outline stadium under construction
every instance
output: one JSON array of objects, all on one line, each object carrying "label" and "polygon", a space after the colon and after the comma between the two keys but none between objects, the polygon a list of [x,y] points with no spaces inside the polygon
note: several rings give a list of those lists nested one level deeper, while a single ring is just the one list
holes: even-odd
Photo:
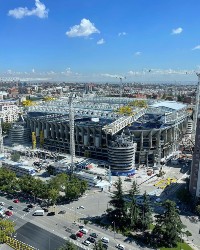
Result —
[{"label": "stadium under construction", "polygon": [[[140,101],[129,98],[123,98],[95,97],[93,98],[87,98],[86,100],[78,98],[73,101],[74,123],[74,137],[75,151],[76,155],[99,159],[107,160],[111,168],[112,173],[118,175],[132,173],[136,167],[142,164],[151,167],[159,167],[161,161],[178,149],[179,143],[182,139],[187,129],[188,117],[187,106],[181,103],[170,101],[158,101],[146,100],[146,105],[140,105]],[[36,145],[53,151],[70,153],[70,130],[69,107],[68,98],[63,98],[42,103],[36,106],[29,107],[26,119],[26,127],[31,131],[33,140]]]}]

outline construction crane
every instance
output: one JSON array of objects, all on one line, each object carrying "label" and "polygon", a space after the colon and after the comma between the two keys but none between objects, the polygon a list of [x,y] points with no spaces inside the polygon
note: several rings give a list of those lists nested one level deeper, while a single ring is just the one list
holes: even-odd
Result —
[{"label": "construction crane", "polygon": [[116,76],[116,78],[120,80],[120,97],[122,97],[123,91],[123,87],[122,80],[125,79],[126,79],[126,77]]},{"label": "construction crane", "polygon": [[73,93],[74,92],[70,93],[69,100],[69,117],[70,133],[70,147],[71,161],[70,172],[72,176],[75,167],[74,162],[75,153],[75,149],[74,132],[74,114],[73,103],[73,99],[77,96]]}]

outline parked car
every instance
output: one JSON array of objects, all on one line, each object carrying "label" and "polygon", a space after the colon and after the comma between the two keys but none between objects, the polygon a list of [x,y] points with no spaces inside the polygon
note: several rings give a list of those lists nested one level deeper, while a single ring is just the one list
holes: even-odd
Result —
[{"label": "parked car", "polygon": [[60,212],[59,210],[59,214],[65,214],[67,212],[65,210],[61,210]]},{"label": "parked car", "polygon": [[11,211],[7,211],[4,213],[8,216],[12,216],[13,214],[13,212]]},{"label": "parked car", "polygon": [[92,243],[95,243],[96,242],[95,238],[91,237],[88,237],[87,240],[88,241]]},{"label": "parked car", "polygon": [[87,246],[91,245],[89,244],[92,244],[88,241],[86,240],[81,243]]},{"label": "parked car", "polygon": [[116,247],[117,248],[120,250],[124,250],[125,249],[124,245],[120,244],[117,244]]},{"label": "parked car", "polygon": [[77,209],[85,209],[85,207],[84,206],[81,206],[77,207]]},{"label": "parked car", "polygon": [[76,236],[81,238],[82,236],[83,238],[83,233],[82,232],[78,232],[77,231]]},{"label": "parked car", "polygon": [[30,208],[27,207],[23,209],[23,211],[28,212],[30,212]]},{"label": "parked car", "polygon": [[94,238],[97,238],[98,236],[98,234],[94,233],[90,233],[90,236]]},{"label": "parked car", "polygon": [[14,203],[18,203],[21,202],[17,199],[14,199],[13,201]]},{"label": "parked car", "polygon": [[77,240],[78,236],[75,234],[71,234],[70,237],[72,239]]},{"label": "parked car", "polygon": [[3,206],[6,204],[4,202],[0,202],[0,205]]},{"label": "parked car", "polygon": [[105,237],[103,237],[102,236],[101,241],[105,243],[109,243],[109,238]]},{"label": "parked car", "polygon": [[104,244],[102,244],[102,246],[104,249],[108,249],[108,245]]},{"label": "parked car", "polygon": [[28,204],[27,207],[30,208],[34,208],[34,205],[32,204]]},{"label": "parked car", "polygon": [[49,216],[54,216],[55,214],[55,212],[50,212],[46,215]]},{"label": "parked car", "polygon": [[48,212],[49,211],[48,208],[43,208],[44,212]]},{"label": "parked car", "polygon": [[8,208],[9,210],[13,210],[14,209],[13,206],[9,206]]}]

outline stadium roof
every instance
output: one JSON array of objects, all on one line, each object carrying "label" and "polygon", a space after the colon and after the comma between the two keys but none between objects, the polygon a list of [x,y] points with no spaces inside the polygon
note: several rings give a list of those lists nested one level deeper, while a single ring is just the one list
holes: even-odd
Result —
[{"label": "stadium roof", "polygon": [[174,110],[180,110],[186,107],[186,105],[175,101],[160,101],[162,102],[158,102],[151,105],[151,107],[157,108],[162,107],[168,108]]}]

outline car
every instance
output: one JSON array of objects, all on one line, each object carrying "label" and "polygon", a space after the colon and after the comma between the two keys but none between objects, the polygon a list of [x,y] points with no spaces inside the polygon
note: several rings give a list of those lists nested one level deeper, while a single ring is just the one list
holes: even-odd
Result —
[{"label": "car", "polygon": [[103,237],[102,236],[101,241],[105,243],[109,243],[109,238],[105,237]]},{"label": "car", "polygon": [[0,205],[3,206],[6,204],[4,202],[0,202]]},{"label": "car", "polygon": [[83,229],[78,230],[84,234],[87,234],[88,233],[88,229],[85,228],[81,228]]},{"label": "car", "polygon": [[90,236],[94,238],[97,238],[98,236],[98,234],[94,233],[90,233]]},{"label": "car", "polygon": [[55,212],[50,212],[46,215],[49,216],[54,216],[55,214]]},{"label": "car", "polygon": [[60,212],[59,210],[59,214],[65,214],[67,212],[65,210],[61,210]]},{"label": "car", "polygon": [[28,204],[27,207],[30,208],[34,208],[34,205],[32,204]]},{"label": "car", "polygon": [[71,234],[70,237],[72,239],[77,240],[78,236],[75,234]]},{"label": "car", "polygon": [[83,233],[82,232],[78,232],[77,231],[76,236],[80,238],[83,237]]},{"label": "car", "polygon": [[48,212],[49,211],[48,208],[43,208],[44,212]]},{"label": "car", "polygon": [[88,241],[92,243],[95,243],[96,241],[96,239],[92,237],[88,237],[87,240]]},{"label": "car", "polygon": [[84,206],[80,206],[78,207],[76,208],[78,209],[84,209]]},{"label": "car", "polygon": [[23,211],[28,212],[30,212],[30,208],[27,207],[23,209]]},{"label": "car", "polygon": [[17,199],[14,199],[13,201],[14,203],[18,203],[21,202]]},{"label": "car", "polygon": [[12,216],[13,214],[13,212],[12,211],[8,211],[8,210],[4,213],[8,216]]},{"label": "car", "polygon": [[87,246],[89,246],[91,243],[87,240],[86,240],[81,243]]},{"label": "car", "polygon": [[108,249],[108,245],[104,244],[102,244],[103,249],[107,249],[106,250]]},{"label": "car", "polygon": [[8,208],[9,210],[13,210],[14,209],[13,206],[9,206]]},{"label": "car", "polygon": [[124,250],[125,248],[125,246],[121,244],[117,244],[116,247],[117,248],[121,250]]}]

